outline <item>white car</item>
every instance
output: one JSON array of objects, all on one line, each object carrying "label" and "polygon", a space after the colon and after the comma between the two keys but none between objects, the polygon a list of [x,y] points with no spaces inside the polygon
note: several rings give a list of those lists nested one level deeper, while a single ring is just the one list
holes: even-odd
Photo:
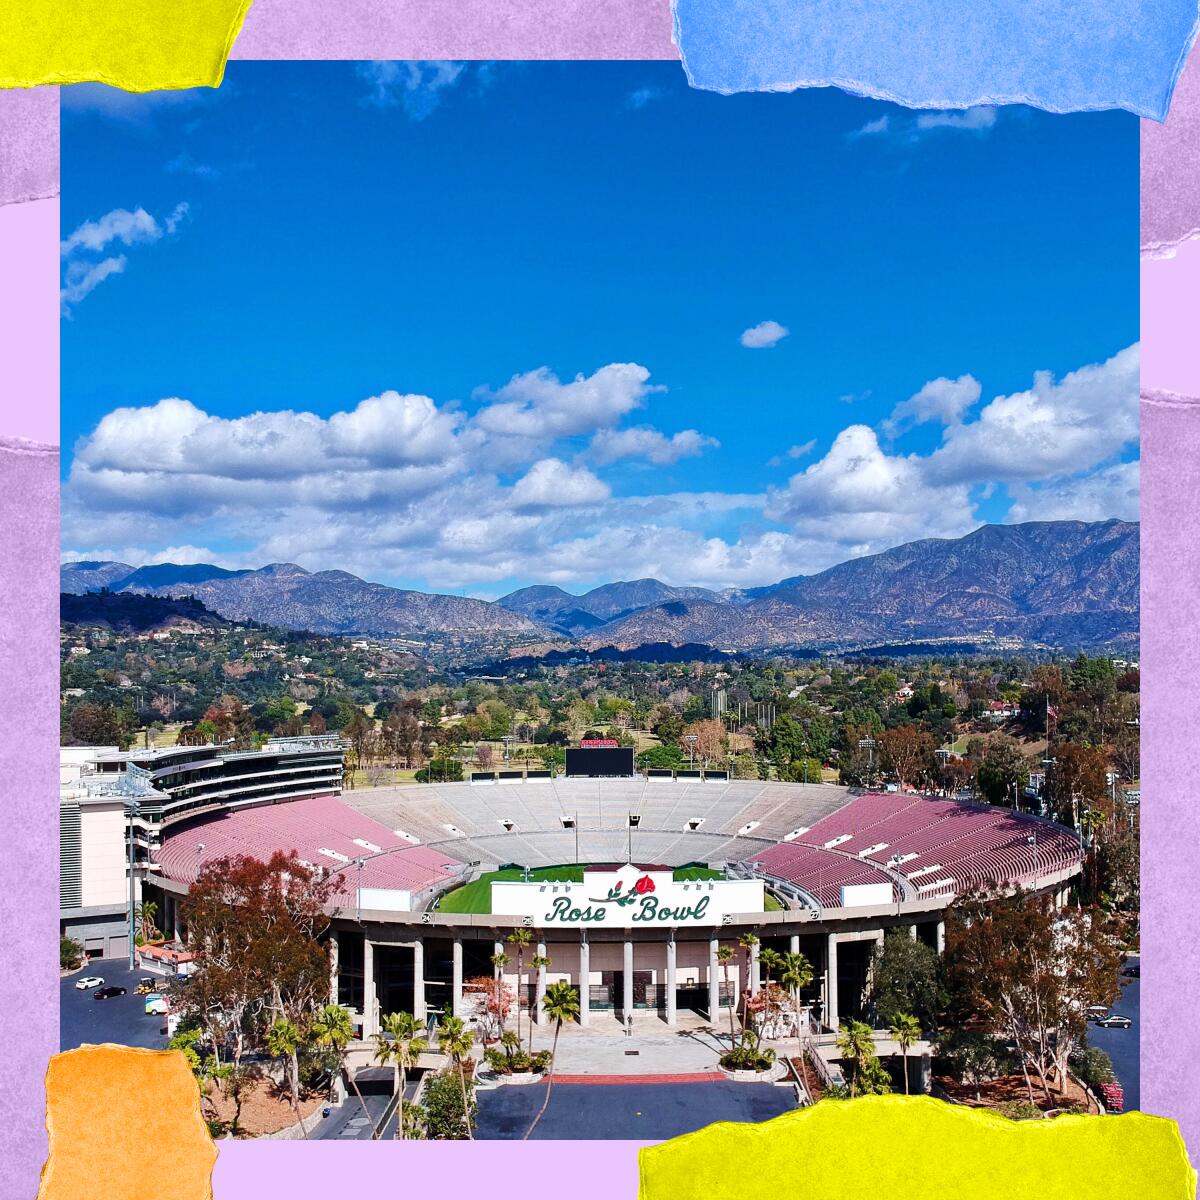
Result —
[{"label": "white car", "polygon": [[98,976],[85,976],[76,982],[75,987],[78,990],[86,990],[101,986],[106,982],[103,978]]}]

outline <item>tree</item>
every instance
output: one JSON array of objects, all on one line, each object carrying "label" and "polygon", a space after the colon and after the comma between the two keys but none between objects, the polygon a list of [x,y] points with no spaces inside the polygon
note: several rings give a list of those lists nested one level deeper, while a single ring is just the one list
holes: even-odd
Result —
[{"label": "tree", "polygon": [[753,976],[753,965],[759,945],[759,938],[753,932],[747,931],[739,936],[738,941],[746,956],[746,967],[742,989],[744,995],[749,995]]},{"label": "tree", "polygon": [[[538,972],[537,981],[539,986],[544,977],[544,973],[551,965],[551,957],[536,953],[531,960],[531,966]],[[531,1010],[529,1024],[528,1049],[532,1055],[532,1041],[534,1025],[533,1014]],[[587,986],[586,981],[582,981],[581,986]]]},{"label": "tree", "polygon": [[976,779],[979,792],[989,804],[1014,806],[1021,792],[1028,782],[1029,770],[1028,762],[1017,740],[1006,736],[1000,736],[990,740],[984,750],[976,772]]},{"label": "tree", "polygon": [[426,1083],[423,1095],[423,1111],[413,1112],[415,1106],[409,1106],[409,1128],[404,1131],[405,1137],[412,1137],[412,1120],[422,1117],[426,1133],[429,1138],[439,1140],[460,1140],[468,1137],[475,1105],[473,1099],[464,1103],[464,1094],[454,1071],[450,1070],[436,1073]]},{"label": "tree", "polygon": [[764,975],[764,983],[769,986],[773,972],[777,973],[783,968],[784,958],[780,953],[767,946],[759,953],[759,962]]},{"label": "tree", "polygon": [[394,1088],[398,1099],[397,1138],[405,1137],[404,1098],[407,1070],[416,1065],[420,1055],[428,1049],[428,1043],[420,1034],[422,1028],[413,1014],[404,1012],[386,1014],[381,1022],[383,1032],[377,1035],[376,1060],[383,1064],[390,1062],[394,1065]]},{"label": "tree", "polygon": [[[353,1020],[349,1009],[341,1005],[331,1003],[323,1006],[313,1019],[310,1030],[314,1044],[333,1053],[336,1060],[336,1068],[347,1080],[357,1097],[364,1113],[369,1119],[370,1115],[354,1075],[346,1068],[347,1048],[354,1036]],[[330,1100],[334,1098],[334,1073],[330,1073]]]},{"label": "tree", "polygon": [[193,973],[177,997],[180,1010],[207,1031],[209,1041],[231,1047],[235,1068],[239,1068],[245,1047],[261,1045],[268,1027],[278,1019],[302,1028],[329,995],[329,968],[326,948],[319,941],[330,925],[325,909],[335,881],[332,875],[321,880],[295,857],[278,852],[266,862],[239,856],[206,861],[181,906],[191,952],[195,956]]},{"label": "tree", "polygon": [[154,919],[157,914],[157,904],[152,901],[143,901],[135,907],[135,918],[138,925],[138,935],[144,941],[155,940],[161,933],[154,924]]},{"label": "tree", "polygon": [[906,724],[882,732],[879,737],[881,759],[885,769],[890,769],[897,777],[902,792],[907,784],[913,784],[928,775],[932,766],[934,745],[932,737],[917,725]]},{"label": "tree", "polygon": [[1100,909],[1055,910],[1048,898],[1017,893],[994,898],[972,893],[956,901],[947,912],[945,957],[948,979],[962,1022],[975,1024],[1014,1043],[1020,1059],[1030,1103],[1034,1102],[1030,1066],[1038,1073],[1046,1100],[1051,1103],[1050,1074],[1057,1074],[1061,1092],[1069,1056],[1086,1032],[1086,1011],[1090,1005],[1109,1005],[1118,997],[1120,957]]},{"label": "tree", "polygon": [[74,971],[83,963],[85,956],[84,946],[77,940],[63,934],[60,938],[60,969],[64,971]]},{"label": "tree", "polygon": [[286,1072],[292,1107],[301,1125],[303,1135],[308,1137],[299,1108],[299,1093],[300,1089],[298,1055],[304,1043],[303,1033],[294,1022],[284,1017],[280,1017],[270,1027],[267,1037],[268,1052],[274,1057],[281,1059]]},{"label": "tree", "polygon": [[1080,828],[1080,815],[1083,808],[1099,807],[1104,801],[1107,791],[1107,757],[1102,749],[1069,743],[1055,743],[1053,758],[1047,772],[1046,788],[1057,819],[1076,828]]},{"label": "tree", "polygon": [[811,1095],[807,1073],[807,1062],[802,1037],[800,993],[811,985],[813,977],[813,967],[804,955],[794,952],[789,952],[782,957],[780,984],[791,993],[795,1010],[797,1045],[806,1092]]},{"label": "tree", "polygon": [[440,1050],[451,1058],[457,1069],[467,1136],[469,1140],[473,1140],[473,1133],[465,1071],[465,1062],[469,1055],[474,1042],[474,1034],[466,1029],[463,1020],[458,1017],[450,1016],[443,1019],[438,1031],[438,1044]]},{"label": "tree", "polygon": [[[681,748],[690,756],[693,752],[702,767],[706,767],[712,762],[724,760],[727,740],[725,728],[719,720],[708,719],[695,722],[686,726],[679,738]],[[687,739],[696,738],[694,744]]]},{"label": "tree", "polygon": [[[722,965],[726,993],[731,992],[731,983],[729,973],[729,964],[736,954],[733,948],[727,945],[719,945],[716,954],[717,961]],[[729,1009],[729,1016],[731,1048],[736,1040],[736,1033],[734,1023],[734,1006],[731,1002]],[[710,1015],[710,1020],[715,1022],[720,1013]]]},{"label": "tree", "polygon": [[907,1058],[909,1048],[921,1038],[921,1024],[917,1017],[910,1014],[898,1014],[890,1024],[890,1033],[901,1049],[903,1074],[906,1094],[910,1092]]},{"label": "tree", "polygon": [[850,1093],[852,1098],[861,1091],[865,1094],[882,1094],[890,1091],[890,1087],[881,1076],[880,1065],[875,1054],[872,1030],[867,1024],[851,1019],[844,1023],[836,1039],[836,1044],[840,1055],[851,1067]]},{"label": "tree", "polygon": [[[515,948],[517,961],[517,1035],[519,1041],[521,1034],[521,1001],[524,996],[524,986],[523,963],[524,953],[532,945],[532,934],[529,929],[522,927],[513,930],[506,939],[509,944]],[[529,1018],[532,1027],[532,1011]]]},{"label": "tree", "polygon": [[890,930],[885,936],[883,944],[873,951],[869,972],[871,983],[871,1002],[882,1021],[889,1024],[903,1014],[914,1014],[925,1028],[934,1028],[943,999],[938,955],[933,949],[902,930]]},{"label": "tree", "polygon": [[528,1140],[545,1114],[550,1098],[559,1035],[564,1021],[577,1019],[580,1011],[579,998],[575,988],[565,981],[559,981],[549,985],[543,998],[543,1009],[547,1018],[554,1022],[554,1035],[551,1054],[551,1059],[547,1072],[545,1096],[542,1105],[522,1140]]}]

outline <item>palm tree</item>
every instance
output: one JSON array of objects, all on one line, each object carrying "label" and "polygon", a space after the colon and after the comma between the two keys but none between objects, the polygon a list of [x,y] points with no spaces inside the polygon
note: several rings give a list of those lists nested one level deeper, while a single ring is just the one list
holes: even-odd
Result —
[{"label": "palm tree", "polygon": [[851,1019],[844,1024],[837,1037],[837,1048],[842,1058],[852,1065],[851,1085],[850,1089],[852,1098],[856,1095],[858,1082],[867,1062],[874,1057],[874,1043],[871,1029],[867,1024]]},{"label": "palm tree", "polygon": [[287,1074],[292,1107],[301,1126],[303,1136],[307,1139],[307,1133],[299,1108],[299,1081],[298,1052],[304,1042],[303,1034],[296,1023],[284,1017],[279,1017],[268,1031],[267,1040],[268,1050],[271,1055],[283,1060]]},{"label": "palm tree", "polygon": [[[551,965],[551,960],[549,956],[536,953],[531,959],[531,964],[538,972],[538,983],[543,978],[543,974]],[[531,1010],[528,1043],[528,1050],[532,1055],[532,1041],[534,1022],[533,1018],[534,1014]],[[585,981],[581,986],[587,986]]]},{"label": "palm tree", "polygon": [[389,1013],[382,1020],[383,1033],[378,1035],[375,1059],[383,1065],[390,1061],[394,1065],[395,1081],[394,1086],[398,1100],[396,1138],[405,1137],[404,1096],[407,1069],[415,1065],[420,1055],[428,1049],[428,1042],[420,1034],[422,1027],[413,1014],[405,1012]]},{"label": "palm tree", "polygon": [[809,1091],[807,1068],[800,1021],[801,1015],[800,992],[811,985],[813,974],[812,965],[804,955],[797,952],[790,952],[782,957],[781,985],[791,993],[795,1010],[797,1043],[799,1056],[804,1079],[805,1090]]},{"label": "palm tree", "polygon": [[[333,1050],[337,1057],[338,1069],[346,1078],[355,1092],[365,1115],[369,1118],[370,1114],[353,1075],[346,1067],[346,1049],[354,1034],[353,1023],[350,1010],[338,1004],[327,1004],[320,1009],[313,1020],[311,1028],[314,1042],[319,1046]],[[333,1074],[331,1073],[330,1099],[333,1100]]]},{"label": "palm tree", "polygon": [[909,1094],[909,1081],[907,1065],[907,1056],[909,1048],[920,1038],[922,1030],[918,1018],[910,1014],[897,1014],[890,1027],[891,1035],[900,1047],[902,1055],[905,1089],[905,1093]]},{"label": "palm tree", "polygon": [[[759,938],[752,932],[747,931],[740,936],[738,940],[746,955],[746,970],[744,982],[742,989],[743,994],[748,994],[751,988],[752,968],[756,950],[759,945]],[[749,1012],[743,1012],[743,1023],[749,1023]]]},{"label": "palm tree", "polygon": [[524,1136],[523,1140],[527,1140],[539,1123],[547,1109],[550,1097],[559,1035],[564,1020],[574,1020],[578,1018],[580,1010],[579,997],[575,988],[565,981],[558,981],[548,986],[542,1002],[545,1015],[555,1023],[555,1029],[552,1048],[550,1066],[548,1071],[545,1096],[541,1108]]},{"label": "palm tree", "polygon": [[770,984],[772,971],[778,972],[782,970],[785,961],[783,955],[769,947],[762,950],[759,956],[759,961],[764,973],[766,986]]},{"label": "palm tree", "polygon": [[[730,992],[729,965],[730,961],[735,957],[735,952],[731,946],[723,945],[718,947],[716,955],[717,960],[722,966],[726,991]],[[734,1006],[731,1005],[729,1011],[731,1050],[736,1040],[734,1024]],[[710,1021],[714,1015],[710,1014]]]},{"label": "palm tree", "polygon": [[453,1060],[457,1067],[463,1106],[463,1114],[468,1137],[473,1141],[473,1136],[465,1078],[465,1061],[470,1055],[470,1051],[474,1043],[474,1034],[466,1028],[462,1018],[451,1016],[443,1019],[438,1030],[438,1041],[439,1049]]},{"label": "palm tree", "polygon": [[[503,976],[504,968],[508,966],[511,960],[507,953],[497,952],[492,955],[490,960],[493,966],[496,984],[495,993],[496,1014],[499,1027],[502,1032],[504,1027],[503,988]],[[519,998],[518,1000],[518,1014],[519,1012]]]},{"label": "palm tree", "polygon": [[157,912],[157,904],[152,901],[143,901],[136,906],[135,917],[138,924],[138,931],[144,942],[151,940],[158,931],[154,923]]},{"label": "palm tree", "polygon": [[[532,944],[532,935],[529,929],[523,927],[512,930],[506,941],[515,948],[517,961],[517,1033],[519,1039],[521,1030],[521,1002],[523,995],[523,957],[525,950]],[[530,1020],[532,1025],[532,1010]]]}]

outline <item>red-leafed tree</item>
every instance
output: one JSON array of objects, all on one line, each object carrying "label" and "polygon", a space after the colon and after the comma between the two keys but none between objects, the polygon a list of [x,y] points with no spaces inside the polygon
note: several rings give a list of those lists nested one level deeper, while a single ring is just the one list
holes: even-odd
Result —
[{"label": "red-leafed tree", "polygon": [[320,879],[293,855],[277,852],[267,862],[240,856],[215,859],[205,864],[181,907],[190,951],[196,956],[193,975],[177,992],[181,1010],[197,1019],[214,1045],[225,1042],[238,1069],[245,1050],[264,1046],[271,1024],[283,1020],[305,1029],[312,1014],[329,999],[330,978],[327,952],[320,940],[330,924],[326,909],[332,890],[332,879]]}]

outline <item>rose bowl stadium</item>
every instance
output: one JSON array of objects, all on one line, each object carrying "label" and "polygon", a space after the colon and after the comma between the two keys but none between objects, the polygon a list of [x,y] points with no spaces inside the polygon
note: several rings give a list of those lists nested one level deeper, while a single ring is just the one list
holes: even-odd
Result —
[{"label": "rose bowl stadium", "polygon": [[[211,747],[83,755],[63,788],[63,928],[93,953],[112,956],[128,946],[128,898],[154,900],[164,929],[179,934],[179,901],[206,861],[237,855],[260,858],[288,851],[334,883],[331,965],[337,1000],[351,1009],[364,1039],[378,1032],[381,1013],[464,1013],[464,983],[493,973],[493,959],[515,928],[526,927],[548,966],[522,977],[520,1004],[539,1015],[545,986],[560,979],[578,990],[580,1025],[624,1022],[640,1009],[672,1028],[688,1012],[712,1022],[760,979],[757,953],[720,963],[717,950],[753,930],[762,948],[802,952],[813,966],[810,1015],[826,1029],[863,1010],[872,950],[894,926],[941,949],[944,909],[965,890],[1023,888],[1062,897],[1082,864],[1078,837],[1061,826],[1012,810],[916,794],[742,780],[704,772],[629,774],[631,758],[585,758],[557,777],[515,771],[478,773],[471,781],[343,791],[337,739],[274,740],[261,751],[234,753]],[[503,968],[516,991],[516,965]]]}]

